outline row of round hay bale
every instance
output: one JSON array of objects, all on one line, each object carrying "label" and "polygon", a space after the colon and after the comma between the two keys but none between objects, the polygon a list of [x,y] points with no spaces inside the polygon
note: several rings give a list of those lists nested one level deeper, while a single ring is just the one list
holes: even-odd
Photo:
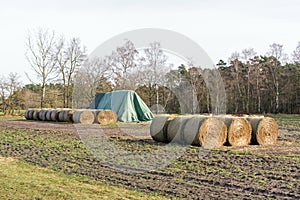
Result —
[{"label": "row of round hay bale", "polygon": [[24,113],[24,117],[28,120],[34,120],[49,121],[49,120],[47,116],[48,115],[50,114],[48,109],[29,109]]},{"label": "row of round hay bale", "polygon": [[60,108],[56,109],[28,109],[25,113],[24,115],[27,120],[53,121],[62,122],[70,122],[87,124],[98,123],[102,125],[105,125],[117,122],[117,117],[116,113],[111,110],[93,110],[87,109],[75,110],[67,108]]},{"label": "row of round hay bale", "polygon": [[198,146],[202,146],[206,148],[213,148],[222,146],[226,141],[227,132],[227,128],[225,124],[220,120],[214,117],[202,116],[183,116],[179,117],[165,116],[160,116],[153,119],[150,128],[150,133],[153,139],[160,142],[174,142],[182,144],[190,144]]},{"label": "row of round hay bale", "polygon": [[178,116],[176,117],[168,115],[161,116],[158,116],[153,119],[150,128],[150,135],[155,141],[167,143],[172,142],[183,144],[191,144],[197,146],[201,146],[205,148],[213,148],[222,146],[226,143],[232,146],[245,146],[250,144],[269,145],[273,144],[277,141],[278,133],[278,126],[273,118],[260,116],[234,116],[230,115],[210,117],[212,116],[203,116],[199,115],[195,116]]},{"label": "row of round hay bale", "polygon": [[278,126],[276,122],[273,118],[267,117],[259,117],[253,116],[255,117],[248,117],[248,121],[249,121],[252,127],[252,144],[267,145],[272,145],[276,143],[278,136]]}]

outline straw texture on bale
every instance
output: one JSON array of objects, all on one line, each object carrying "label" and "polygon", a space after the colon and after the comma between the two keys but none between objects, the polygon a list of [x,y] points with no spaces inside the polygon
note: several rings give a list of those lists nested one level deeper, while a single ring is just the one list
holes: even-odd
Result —
[{"label": "straw texture on bale", "polygon": [[93,112],[89,110],[77,110],[73,113],[72,118],[73,122],[76,123],[89,124],[93,124],[94,120],[95,117]]},{"label": "straw texture on bale", "polygon": [[276,122],[273,118],[268,117],[262,118],[257,118],[253,117],[255,118],[248,118],[249,121],[252,127],[252,142],[253,144],[266,145],[271,145],[276,143],[278,136],[278,126]]},{"label": "straw texture on bale", "polygon": [[156,141],[160,142],[164,142],[164,143],[168,142],[167,135],[167,131],[168,125],[172,119],[174,119],[175,118],[167,115],[164,116],[158,116],[153,119],[150,126],[150,134],[152,138]]},{"label": "straw texture on bale", "polygon": [[207,117],[201,116],[196,116],[198,117],[193,117],[187,120],[187,121],[183,130],[183,137],[186,144],[191,144],[195,146],[200,146],[199,130],[202,124]]},{"label": "straw texture on bale", "polygon": [[102,110],[98,111],[94,111],[95,115],[95,122],[101,124],[101,125],[105,125],[115,123],[117,122],[117,117],[116,113],[111,110]]},{"label": "straw texture on bale", "polygon": [[199,135],[200,145],[204,148],[216,148],[220,147],[226,142],[227,134],[227,127],[224,122],[214,117],[209,117],[203,121],[201,126],[199,130]]},{"label": "straw texture on bale", "polygon": [[185,125],[189,118],[190,117],[178,117],[171,120],[168,125],[167,132],[167,141],[169,142],[173,142],[182,144],[186,144],[185,143],[183,136],[183,132]]},{"label": "straw texture on bale", "polygon": [[[251,134],[252,130],[251,125],[247,120],[246,118],[234,117],[233,118],[227,117],[226,120],[227,125],[229,125],[228,134],[228,143],[232,146],[244,146],[250,144],[251,140]],[[229,124],[228,122],[230,122],[230,126]]]}]

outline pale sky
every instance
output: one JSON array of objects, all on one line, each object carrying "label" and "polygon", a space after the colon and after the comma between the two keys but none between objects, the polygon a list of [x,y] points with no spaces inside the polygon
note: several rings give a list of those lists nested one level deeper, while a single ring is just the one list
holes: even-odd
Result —
[{"label": "pale sky", "polygon": [[252,47],[258,54],[265,54],[271,44],[275,42],[284,45],[285,53],[290,55],[300,40],[300,1],[296,0],[201,0],[154,0],[150,1],[136,0],[94,0],[90,1],[68,0],[64,1],[60,0],[45,1],[39,0],[29,0],[11,1],[0,0],[0,25],[1,29],[0,36],[1,74],[5,75],[11,72],[18,72],[22,77],[23,82],[29,82],[26,78],[24,72],[30,73],[30,68],[25,57],[26,48],[25,43],[28,30],[40,27],[54,30],[57,35],[63,34],[67,37],[79,37],[90,53],[103,42],[114,36],[127,31],[143,28],[158,28],[171,30],[182,34],[197,42],[205,51],[216,64],[220,59],[227,61],[233,52]]}]

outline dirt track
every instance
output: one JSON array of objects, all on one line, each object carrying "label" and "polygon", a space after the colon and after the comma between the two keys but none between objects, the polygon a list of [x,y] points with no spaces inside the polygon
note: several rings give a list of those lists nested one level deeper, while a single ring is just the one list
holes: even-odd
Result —
[{"label": "dirt track", "polygon": [[[199,150],[196,146],[190,148],[175,162],[160,170],[146,173],[127,173],[104,166],[102,161],[92,156],[79,139],[75,125],[62,123],[50,123],[19,121],[0,121],[1,140],[0,141],[0,155],[17,157],[28,162],[51,168],[69,174],[77,174],[84,175],[108,184],[146,192],[154,192],[165,196],[192,199],[202,198],[229,199],[246,199],[277,198],[300,199],[300,158],[299,131],[292,132],[285,130],[280,130],[279,141],[275,146],[270,147],[250,146],[238,148],[226,147],[216,150],[212,150],[203,157],[199,157]],[[163,144],[153,142],[146,133],[148,124],[130,124],[130,126],[124,124],[118,127],[102,127],[106,135],[119,147],[127,150],[139,152],[150,152],[155,149],[163,148]],[[27,134],[19,134],[20,131]],[[12,133],[17,135],[11,137]]]}]

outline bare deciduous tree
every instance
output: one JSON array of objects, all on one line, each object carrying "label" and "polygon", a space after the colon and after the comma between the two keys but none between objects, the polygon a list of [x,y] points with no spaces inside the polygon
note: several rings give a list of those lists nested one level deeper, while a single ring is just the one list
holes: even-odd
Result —
[{"label": "bare deciduous tree", "polygon": [[136,58],[138,54],[138,52],[135,47],[133,43],[129,40],[125,40],[125,44],[121,47],[117,47],[116,51],[113,51],[110,57],[111,62],[111,66],[115,76],[115,88],[118,89],[133,89],[131,88],[127,88],[131,86],[130,80],[128,77],[130,70],[136,67]]},{"label": "bare deciduous tree", "polygon": [[97,92],[97,88],[99,85],[103,85],[107,84],[108,79],[111,75],[111,70],[109,64],[109,57],[104,58],[106,59],[94,58],[85,62],[83,66],[76,74],[74,80],[73,102],[73,106],[76,108],[84,108],[88,106],[90,102],[91,103],[95,96]]},{"label": "bare deciduous tree", "polygon": [[296,48],[293,52],[292,57],[294,62],[298,64],[300,64],[300,42],[298,42],[298,44]]},{"label": "bare deciduous tree", "polygon": [[[278,113],[279,109],[279,72],[281,64],[280,63],[275,61],[274,63],[273,61],[269,67],[272,77],[272,80],[274,85],[275,91],[275,104],[276,102],[275,109],[275,113]],[[277,44],[278,43],[274,43],[269,46],[269,50],[267,54],[273,57],[278,61],[280,61],[284,56],[283,49],[283,45]]]},{"label": "bare deciduous tree", "polygon": [[[27,43],[26,42],[27,48],[26,57],[32,69],[40,83],[42,92],[41,97],[41,107],[45,106],[44,105],[46,89],[46,84],[55,78],[54,75],[55,66],[57,61],[54,46],[55,48],[55,36],[54,31],[39,29],[32,33],[28,32]],[[27,73],[26,74],[30,81],[34,82]]]},{"label": "bare deciduous tree", "polygon": [[57,62],[58,70],[61,75],[63,84],[63,103],[64,107],[70,107],[71,99],[71,90],[73,78],[74,74],[76,71],[82,64],[85,59],[86,56],[84,47],[81,47],[80,41],[79,38],[72,38],[69,43],[66,44],[64,39],[62,36],[57,46]]},{"label": "bare deciduous tree", "polygon": [[150,43],[150,47],[145,49],[144,52],[145,56],[144,75],[145,75],[144,79],[144,83],[149,87],[149,91],[150,91],[155,88],[156,102],[156,113],[158,113],[158,108],[159,100],[158,89],[159,85],[164,85],[163,80],[164,80],[164,76],[166,73],[166,62],[168,58],[164,53],[159,42],[152,42],[154,43]]},{"label": "bare deciduous tree", "polygon": [[[240,67],[241,65],[239,60],[240,56],[240,54],[236,52],[234,53],[233,53],[229,59],[229,61],[233,66],[233,70],[234,68],[233,74],[235,81],[235,86],[237,89],[238,93],[239,94],[235,95],[235,112],[238,112],[239,108],[239,102],[240,100],[243,96],[241,87],[241,83],[240,79],[241,75],[241,71]],[[244,107],[244,102],[243,104],[243,109]]]},{"label": "bare deciduous tree", "polygon": [[246,112],[249,113],[250,111],[249,105],[250,103],[250,84],[252,77],[251,78],[252,65],[250,63],[250,59],[251,59],[257,54],[254,50],[253,48],[250,48],[242,50],[242,58],[244,61],[246,66],[247,76],[247,95],[246,108]]},{"label": "bare deciduous tree", "polygon": [[6,93],[8,82],[7,84],[6,78],[2,75],[1,74],[0,81],[0,89],[1,103],[2,111],[5,112],[7,106],[6,105],[6,97],[7,91]]},{"label": "bare deciduous tree", "polygon": [[19,106],[22,97],[19,94],[21,86],[21,82],[19,80],[19,75],[16,73],[9,73],[7,77],[2,76],[0,82],[0,91],[2,106],[2,111],[6,114],[14,114],[14,111],[18,108],[19,111],[20,109],[20,104]]}]

